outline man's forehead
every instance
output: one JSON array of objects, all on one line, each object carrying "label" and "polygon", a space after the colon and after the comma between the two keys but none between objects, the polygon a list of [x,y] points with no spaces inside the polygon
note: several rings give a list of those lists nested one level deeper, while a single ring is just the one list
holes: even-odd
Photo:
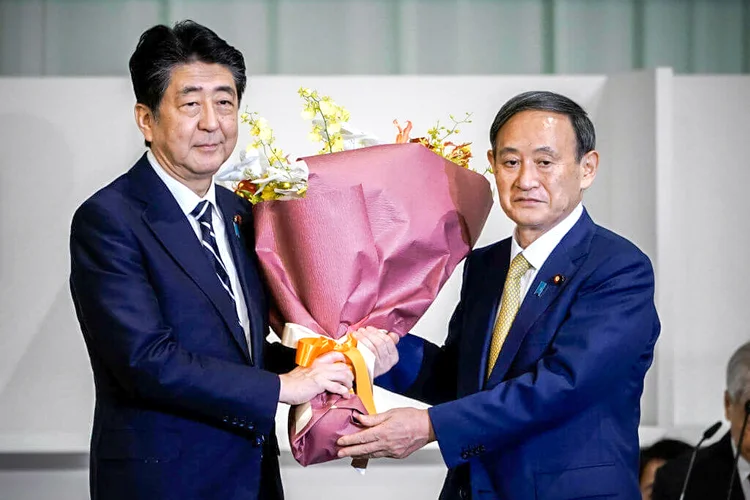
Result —
[{"label": "man's forehead", "polygon": [[565,114],[544,110],[526,110],[515,114],[500,128],[499,132],[501,133],[510,129],[514,129],[522,125],[535,127],[541,130],[568,130],[573,131],[572,123],[569,117]]},{"label": "man's forehead", "polygon": [[236,88],[233,76],[230,70],[222,65],[213,63],[193,62],[175,66],[170,73],[169,87],[182,94],[190,92],[224,90],[228,90],[236,94]]},{"label": "man's forehead", "polygon": [[569,118],[565,115],[551,112],[534,110],[521,112],[512,117],[498,130],[496,146],[498,150],[506,148],[541,151],[545,149],[558,150],[566,146],[559,139],[566,138],[569,146],[576,147],[576,135]]}]

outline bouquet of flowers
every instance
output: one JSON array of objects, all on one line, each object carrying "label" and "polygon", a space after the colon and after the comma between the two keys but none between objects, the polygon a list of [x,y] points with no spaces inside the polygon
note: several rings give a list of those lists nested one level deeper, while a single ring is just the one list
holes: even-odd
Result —
[{"label": "bouquet of flowers", "polygon": [[382,144],[376,137],[351,127],[348,112],[329,98],[307,89],[299,89],[304,102],[303,117],[312,121],[311,139],[322,144],[320,154],[293,162],[274,145],[275,138],[266,120],[247,112],[241,118],[250,125],[253,142],[241,157],[241,163],[221,174],[219,180],[235,181],[235,192],[253,202],[256,233],[256,251],[276,307],[272,314],[272,328],[282,333],[282,342],[297,349],[297,364],[308,365],[319,355],[334,349],[345,354],[354,371],[356,396],[348,399],[326,393],[290,410],[289,431],[292,454],[302,466],[336,459],[338,437],[358,431],[351,414],[375,412],[372,396],[372,355],[347,334],[363,326],[372,326],[404,335],[418,322],[453,271],[476,243],[492,204],[491,188],[484,176],[469,169],[470,145],[447,141],[470,116],[447,127],[436,125],[422,138],[410,139],[411,123],[399,128],[395,144]]}]

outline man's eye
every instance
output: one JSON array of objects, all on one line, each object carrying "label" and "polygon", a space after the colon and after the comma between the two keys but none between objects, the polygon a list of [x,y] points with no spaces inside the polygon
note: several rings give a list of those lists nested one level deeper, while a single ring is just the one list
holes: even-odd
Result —
[{"label": "man's eye", "polygon": [[189,108],[192,107],[198,106],[198,102],[192,101],[194,102],[189,102],[184,104],[184,106]]},{"label": "man's eye", "polygon": [[547,167],[552,165],[552,162],[548,160],[541,160],[537,163],[542,166]]},{"label": "man's eye", "polygon": [[503,164],[510,167],[514,167],[518,165],[518,160],[506,160]]}]

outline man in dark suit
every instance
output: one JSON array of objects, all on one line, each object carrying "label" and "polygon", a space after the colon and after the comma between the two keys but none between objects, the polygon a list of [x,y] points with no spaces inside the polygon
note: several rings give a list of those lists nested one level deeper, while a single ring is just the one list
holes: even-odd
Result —
[{"label": "man in dark suit", "polygon": [[243,55],[205,27],[188,21],[174,27],[156,26],[143,33],[129,64],[136,98],[135,117],[149,149],[129,171],[85,201],[73,217],[71,232],[71,291],[91,361],[96,387],[96,402],[91,442],[90,483],[92,499],[199,499],[234,500],[282,498],[274,425],[277,403],[299,404],[326,390],[347,395],[353,380],[340,355],[327,356],[310,368],[294,368],[293,351],[266,342],[268,301],[254,255],[252,210],[248,203],[213,182],[213,176],[233,151],[237,138],[238,107],[246,82]]},{"label": "man in dark suit", "polygon": [[585,111],[567,97],[548,92],[529,92],[514,97],[501,108],[491,127],[488,157],[494,173],[502,209],[517,225],[512,237],[471,253],[465,264],[460,302],[451,320],[447,340],[441,347],[409,334],[398,343],[399,361],[392,371],[375,381],[381,386],[435,405],[428,410],[400,409],[359,419],[370,429],[341,439],[341,456],[402,457],[436,439],[449,472],[440,498],[543,500],[585,498],[638,499],[638,430],[643,379],[650,365],[660,326],[654,304],[654,278],[650,260],[629,241],[595,224],[582,205],[583,192],[592,184],[598,167],[594,128]]},{"label": "man in dark suit", "polygon": [[[725,415],[730,424],[730,431],[714,444],[698,451],[688,483],[686,487],[684,500],[726,499],[732,481],[732,490],[730,500],[750,500],[750,428],[746,428],[737,468],[734,467],[734,458],[747,412],[746,407],[750,398],[750,343],[745,343],[731,357],[727,367],[726,386],[724,397]],[[652,500],[678,500],[684,485],[691,455],[687,454],[679,458],[668,462],[657,471],[653,487]]]}]

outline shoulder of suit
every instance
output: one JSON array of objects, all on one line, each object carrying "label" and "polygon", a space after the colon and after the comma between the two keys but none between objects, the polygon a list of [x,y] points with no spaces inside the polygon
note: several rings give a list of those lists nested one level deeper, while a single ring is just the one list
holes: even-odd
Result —
[{"label": "shoulder of suit", "polygon": [[630,250],[639,250],[635,244],[626,238],[604,227],[594,224],[594,232],[592,241],[600,244],[612,246]]},{"label": "shoulder of suit", "polygon": [[471,253],[470,252],[470,257],[475,258],[480,258],[484,256],[492,254],[495,252],[500,251],[504,248],[510,248],[511,241],[511,237],[509,237],[494,243],[481,247],[473,249]]},{"label": "shoulder of suit", "polygon": [[650,263],[649,257],[636,245],[628,239],[608,229],[598,225],[594,225],[594,232],[591,241],[591,254],[595,254],[600,252],[610,257],[619,255],[625,257],[637,260],[645,260]]},{"label": "shoulder of suit", "polygon": [[505,252],[509,255],[511,242],[511,238],[510,237],[485,246],[473,249],[466,258],[467,263],[476,264],[485,263],[490,260],[495,260],[498,256],[499,253]]},{"label": "shoulder of suit", "polygon": [[116,179],[98,190],[83,202],[76,211],[76,214],[87,211],[94,210],[98,207],[121,207],[127,204],[126,200],[128,199],[127,193],[129,182],[128,174],[123,174]]},{"label": "shoulder of suit", "polygon": [[733,460],[733,451],[729,439],[730,439],[728,432],[718,441],[698,451],[696,458],[696,463],[704,461],[708,463],[714,464],[719,463],[723,457],[727,461]]},{"label": "shoulder of suit", "polygon": [[[731,451],[724,438],[702,449],[697,452],[692,474],[690,475],[698,476],[706,474],[713,474],[716,469],[722,469],[722,462],[731,462],[732,458]],[[657,476],[663,476],[666,478],[680,478],[680,483],[687,472],[692,454],[692,452],[687,452],[677,458],[670,460],[658,470]]]}]

